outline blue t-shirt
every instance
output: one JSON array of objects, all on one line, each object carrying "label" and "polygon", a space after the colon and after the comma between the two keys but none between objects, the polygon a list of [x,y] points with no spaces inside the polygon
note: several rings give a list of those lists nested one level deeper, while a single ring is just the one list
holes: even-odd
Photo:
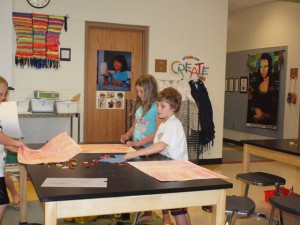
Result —
[{"label": "blue t-shirt", "polygon": [[[122,71],[124,72],[114,73],[113,71],[112,76],[113,76],[115,81],[123,81],[121,87],[127,87],[127,83],[126,83],[128,79],[128,76],[126,71]],[[109,77],[108,76],[108,81],[111,82],[111,78]]]},{"label": "blue t-shirt", "polygon": [[[138,141],[148,136],[154,132],[156,131],[156,127],[157,109],[157,105],[158,104],[154,103],[150,106],[152,107],[147,111],[143,117],[141,117],[143,113],[142,107],[140,106],[137,110],[135,114],[136,123],[134,128],[133,139],[134,141]],[[144,146],[146,147],[151,145],[154,143],[150,143],[146,145]]]}]

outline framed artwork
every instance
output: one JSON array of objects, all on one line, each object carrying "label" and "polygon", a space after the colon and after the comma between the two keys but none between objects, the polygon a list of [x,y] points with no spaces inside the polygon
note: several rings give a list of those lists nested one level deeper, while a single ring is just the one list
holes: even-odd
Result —
[{"label": "framed artwork", "polygon": [[235,78],[234,90],[235,92],[239,92],[239,86],[240,86],[239,82],[239,78]]},{"label": "framed artwork", "polygon": [[131,68],[132,52],[120,51],[97,50],[97,80],[96,85],[97,91],[131,91],[131,83],[132,73]]},{"label": "framed artwork", "polygon": [[69,48],[60,48],[60,61],[71,61],[71,49]]},{"label": "framed artwork", "polygon": [[228,79],[225,79],[225,92],[229,91],[228,90]]},{"label": "framed artwork", "polygon": [[235,79],[231,78],[229,80],[229,85],[228,90],[229,92],[233,92],[234,90],[234,80]]},{"label": "framed artwork", "polygon": [[248,87],[248,77],[241,77],[240,80],[240,93],[247,93]]}]

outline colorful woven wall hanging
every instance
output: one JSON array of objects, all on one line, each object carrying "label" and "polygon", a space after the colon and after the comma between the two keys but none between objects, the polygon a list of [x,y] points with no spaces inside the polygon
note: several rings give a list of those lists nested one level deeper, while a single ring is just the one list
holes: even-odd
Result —
[{"label": "colorful woven wall hanging", "polygon": [[33,67],[38,69],[47,67],[46,66],[46,38],[48,23],[48,15],[40,14],[32,14],[33,28]]},{"label": "colorful woven wall hanging", "polygon": [[47,42],[46,49],[47,63],[48,67],[58,68],[60,59],[59,52],[59,39],[62,27],[63,27],[65,20],[65,18],[61,16],[56,16],[50,15],[49,17],[47,35]]},{"label": "colorful woven wall hanging", "polygon": [[24,67],[26,65],[31,66],[31,62],[33,53],[33,34],[32,19],[32,15],[27,13],[13,13],[13,22],[16,33],[17,38],[16,39],[17,44],[16,48],[15,63],[17,66],[20,65],[20,67]]},{"label": "colorful woven wall hanging", "polygon": [[13,22],[15,29],[17,37],[17,48],[15,58],[15,65],[22,67],[27,66],[39,69],[42,68],[53,68],[57,69],[59,66],[60,57],[59,54],[59,39],[62,27],[66,21],[67,17],[47,15],[43,14],[39,14],[19,13],[13,12]]}]

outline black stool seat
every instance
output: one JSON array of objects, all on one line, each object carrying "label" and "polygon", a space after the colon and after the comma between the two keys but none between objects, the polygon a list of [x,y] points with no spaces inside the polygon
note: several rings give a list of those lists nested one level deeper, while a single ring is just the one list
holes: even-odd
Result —
[{"label": "black stool seat", "polygon": [[225,210],[226,218],[225,225],[234,225],[238,217],[247,217],[254,213],[255,207],[255,202],[251,199],[249,197],[241,196],[226,196],[226,205]]},{"label": "black stool seat", "polygon": [[276,183],[279,185],[284,185],[286,182],[287,181],[283,178],[282,177],[267,173],[261,172],[251,172],[247,173],[236,174],[236,179],[240,180],[248,184],[250,184],[258,186],[272,186],[276,184]]},{"label": "black stool seat", "polygon": [[[255,207],[255,202],[251,199],[249,197],[239,196],[226,196],[226,204],[225,208],[226,220],[225,225],[234,225],[238,217],[247,217],[254,213]],[[212,206],[203,206],[202,209],[207,212],[212,212]]]},{"label": "black stool seat", "polygon": [[280,210],[296,215],[300,215],[300,196],[272,196],[274,197],[270,197],[269,200],[272,205]]},{"label": "black stool seat", "polygon": [[255,207],[256,206],[254,201],[248,197],[240,196],[226,196],[226,204],[225,213],[228,215],[235,213],[236,213],[240,216],[245,217],[249,216],[254,213]]}]

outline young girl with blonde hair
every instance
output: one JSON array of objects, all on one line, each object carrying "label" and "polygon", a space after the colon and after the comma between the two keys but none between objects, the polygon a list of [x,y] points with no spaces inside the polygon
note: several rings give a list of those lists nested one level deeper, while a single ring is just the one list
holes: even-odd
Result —
[{"label": "young girl with blonde hair", "polygon": [[[156,103],[158,92],[157,83],[155,79],[152,75],[141,75],[137,80],[135,84],[136,91],[137,93],[135,105],[130,115],[130,116],[134,116],[134,120],[133,125],[125,134],[121,135],[120,141],[128,146],[137,147],[141,146],[145,147],[152,146],[153,142],[157,128],[161,122],[157,114],[157,103]],[[139,220],[139,224],[152,221],[152,212],[147,210]],[[163,210],[163,225],[172,224],[171,221],[168,210]]]},{"label": "young girl with blonde hair", "polygon": [[156,129],[159,122],[157,119],[157,107],[156,100],[158,92],[157,89],[157,84],[155,78],[151,75],[143,75],[138,78],[135,84],[137,95],[135,104],[130,116],[134,116],[133,125],[125,134],[121,135],[120,141],[128,146],[132,146],[136,147],[141,146],[148,146],[152,144],[155,134]]}]

